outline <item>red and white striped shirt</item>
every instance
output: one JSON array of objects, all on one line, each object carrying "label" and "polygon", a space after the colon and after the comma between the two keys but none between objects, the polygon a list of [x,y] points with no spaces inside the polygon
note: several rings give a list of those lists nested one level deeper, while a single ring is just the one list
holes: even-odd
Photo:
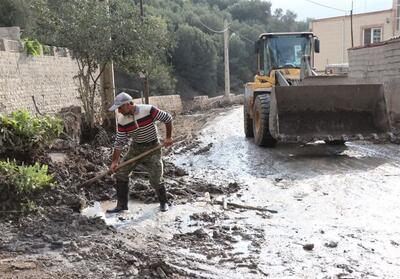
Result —
[{"label": "red and white striped shirt", "polygon": [[155,106],[144,104],[135,104],[135,110],[133,115],[120,115],[117,120],[117,131],[116,138],[114,146],[116,149],[120,149],[128,143],[129,136],[136,143],[146,143],[154,141],[158,139],[158,133],[157,128],[155,124],[158,120],[164,123],[170,123],[172,120],[172,116],[168,113],[159,109]]}]

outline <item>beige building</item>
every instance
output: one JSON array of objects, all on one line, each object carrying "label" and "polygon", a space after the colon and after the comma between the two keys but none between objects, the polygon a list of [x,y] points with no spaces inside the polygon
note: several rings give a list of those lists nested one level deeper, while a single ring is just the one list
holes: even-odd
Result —
[{"label": "beige building", "polygon": [[400,35],[400,0],[393,0],[393,8],[389,10],[358,14],[353,15],[353,28],[351,28],[351,17],[347,15],[336,17],[315,20],[310,23],[310,30],[320,39],[321,45],[321,53],[315,54],[314,61],[314,65],[317,71],[324,71],[326,66],[332,64],[341,64],[348,63],[348,49],[352,47],[352,42],[351,29],[353,29],[353,46],[355,47],[367,45],[387,40],[395,36]]}]

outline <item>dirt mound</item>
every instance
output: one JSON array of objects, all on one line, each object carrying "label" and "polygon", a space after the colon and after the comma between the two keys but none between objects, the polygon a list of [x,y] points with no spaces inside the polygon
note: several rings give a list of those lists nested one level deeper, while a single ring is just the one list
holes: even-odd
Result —
[{"label": "dirt mound", "polygon": [[[78,145],[72,140],[60,139],[47,154],[39,158],[40,162],[49,166],[49,171],[53,173],[58,186],[33,198],[39,204],[36,212],[26,216],[20,216],[17,220],[1,213],[0,273],[2,278],[13,278],[17,271],[21,277],[33,275],[38,278],[177,278],[184,276],[195,278],[202,277],[184,270],[174,263],[180,261],[173,253],[169,256],[171,245],[176,248],[183,247],[191,241],[202,249],[201,237],[205,238],[203,242],[209,245],[216,243],[216,237],[209,231],[183,234],[172,236],[176,242],[166,246],[163,239],[149,237],[144,250],[136,241],[144,236],[133,229],[122,232],[106,225],[101,218],[88,218],[80,214],[81,209],[94,202],[115,198],[114,179],[108,176],[81,190],[76,189],[81,183],[107,170],[110,163],[112,148],[103,134],[95,139],[96,143]],[[192,176],[188,171],[174,164],[174,155],[183,153],[206,152],[195,134],[219,111],[209,113],[177,116],[174,123],[174,137],[178,139],[171,149],[164,150],[164,178],[170,200],[176,203],[187,203],[209,194],[213,195],[228,194],[236,191],[241,187],[236,183],[230,183],[222,180],[215,183],[204,178]],[[151,203],[156,202],[156,196],[148,181],[148,175],[139,165],[133,172],[130,187],[131,198]],[[192,216],[193,221],[201,223],[215,224],[219,218],[225,218],[216,213],[209,215],[201,214]],[[229,246],[229,240],[227,246],[223,244],[218,246],[217,251],[210,250],[208,254],[215,255]],[[217,237],[225,238],[222,231]]]}]

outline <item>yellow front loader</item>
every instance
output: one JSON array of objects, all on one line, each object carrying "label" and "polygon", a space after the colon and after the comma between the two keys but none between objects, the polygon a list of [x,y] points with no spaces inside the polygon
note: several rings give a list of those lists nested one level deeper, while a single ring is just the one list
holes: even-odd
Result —
[{"label": "yellow front loader", "polygon": [[319,52],[319,40],[310,32],[294,32],[292,33],[269,33],[261,34],[256,44],[257,63],[258,69],[254,82],[249,82],[245,85],[244,104],[244,128],[246,137],[253,137],[256,144],[262,146],[273,147],[278,142],[308,142],[322,140],[327,143],[340,144],[352,140],[387,139],[394,136],[390,133],[390,126],[382,84],[358,84],[345,77],[325,76],[318,76],[311,68],[314,52]]}]

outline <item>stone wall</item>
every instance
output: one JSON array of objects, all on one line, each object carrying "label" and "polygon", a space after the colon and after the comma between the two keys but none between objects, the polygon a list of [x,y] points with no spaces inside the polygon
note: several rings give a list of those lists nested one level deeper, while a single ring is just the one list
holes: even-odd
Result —
[{"label": "stone wall", "polygon": [[0,113],[7,114],[17,109],[24,108],[35,114],[38,110],[42,113],[54,113],[59,112],[62,108],[72,106],[80,106],[81,102],[78,98],[77,83],[73,78],[78,72],[77,62],[68,57],[48,56],[34,57],[21,53],[16,52],[0,51]]},{"label": "stone wall", "polygon": [[[182,112],[183,111],[183,107],[180,95],[168,95],[166,96],[153,96],[149,97],[149,103],[159,108],[168,112],[178,114]],[[139,104],[143,103],[141,98],[137,99],[134,99],[134,102]]]},{"label": "stone wall", "polygon": [[[0,39],[0,114],[7,114],[17,109],[25,108],[32,113],[54,114],[60,112],[62,108],[76,106],[82,107],[78,92],[78,80],[74,79],[78,72],[78,67],[77,62],[70,57],[69,52],[62,48],[51,48],[50,55],[35,57],[29,56],[22,52],[16,47],[8,52],[1,48],[2,41],[8,44],[15,42],[16,46],[20,42],[1,38]],[[181,99],[179,95],[150,97],[150,103],[155,105],[164,110],[174,113],[181,113],[183,108]],[[136,102],[141,104],[141,99],[137,99]],[[100,102],[100,98],[96,102]]]},{"label": "stone wall", "polygon": [[349,50],[349,78],[364,83],[383,83],[384,85],[385,95],[392,124],[395,128],[400,128],[400,39],[394,39],[372,46],[360,48],[354,48]]},{"label": "stone wall", "polygon": [[366,79],[379,82],[386,82],[400,77],[400,39],[395,40],[391,40],[384,43],[373,46],[360,48],[349,49],[349,77],[357,79]]},{"label": "stone wall", "polygon": [[0,27],[0,39],[17,40],[21,39],[20,38],[20,28],[18,27]]},{"label": "stone wall", "polygon": [[200,110],[207,109],[224,106],[226,105],[239,104],[243,104],[243,95],[238,95],[230,94],[228,98],[227,98],[223,95],[210,98],[207,95],[199,96],[194,97],[193,101],[191,102],[191,106],[186,109],[191,110]]}]

